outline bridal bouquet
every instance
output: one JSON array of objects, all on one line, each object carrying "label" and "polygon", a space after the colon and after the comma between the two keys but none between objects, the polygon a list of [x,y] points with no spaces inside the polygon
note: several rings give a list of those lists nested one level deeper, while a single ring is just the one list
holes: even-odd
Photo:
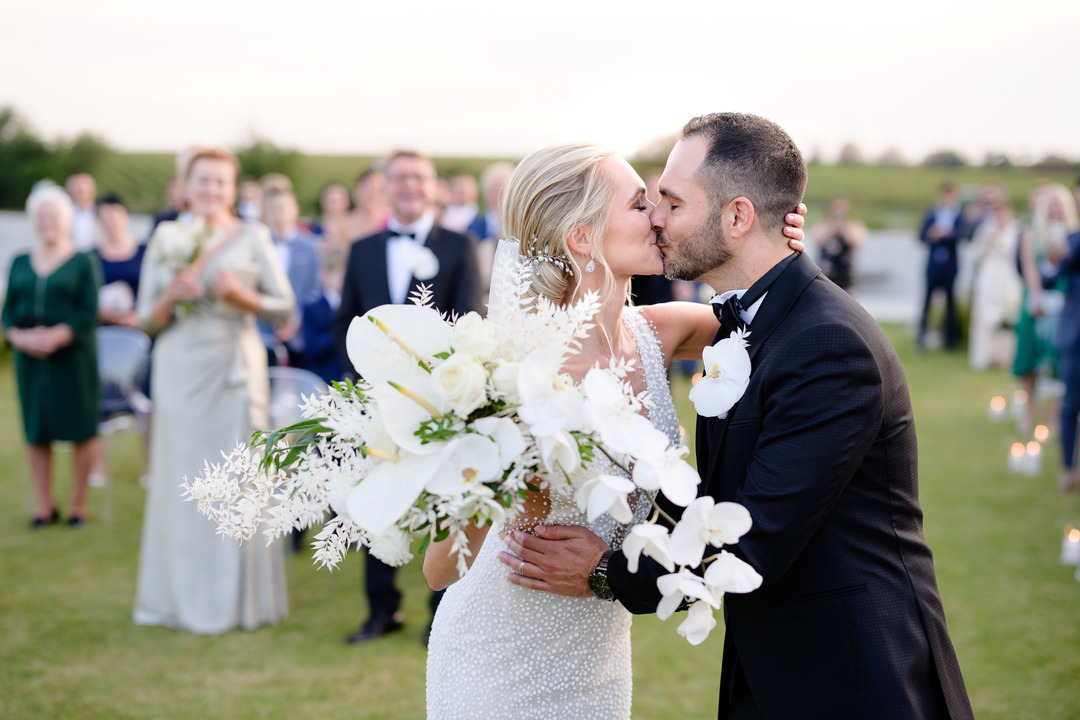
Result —
[{"label": "bridal bouquet", "polygon": [[[196,217],[189,223],[175,222],[163,223],[155,230],[151,246],[154,262],[172,271],[175,276],[190,267],[199,257],[213,235],[213,228],[207,227],[202,218]],[[190,300],[181,303],[184,314],[190,314],[192,306]]]},{"label": "bridal bouquet", "polygon": [[707,545],[732,543],[751,526],[745,508],[727,503],[713,507],[709,498],[696,499],[699,476],[685,461],[686,447],[676,447],[640,413],[649,398],[634,393],[627,380],[632,360],[591,368],[579,386],[560,370],[567,355],[575,351],[600,307],[595,293],[566,308],[542,299],[522,299],[527,280],[523,274],[516,290],[523,311],[485,319],[472,312],[451,322],[429,305],[430,295],[422,286],[412,305],[383,305],[352,321],[347,337],[348,355],[363,381],[336,385],[326,394],[304,399],[301,423],[254,436],[251,446],[243,444],[184,485],[187,494],[218,526],[218,532],[245,541],[261,531],[269,540],[326,521],[313,544],[317,564],[334,568],[350,548],[361,544],[385,563],[401,566],[411,558],[413,541],[450,540],[461,575],[467,570],[467,526],[507,524],[522,510],[528,490],[570,494],[591,521],[605,513],[626,524],[633,519],[628,497],[637,490],[660,491],[687,511],[672,532],[657,523],[659,508],[649,522],[635,526],[622,547],[635,571],[642,554],[655,558],[672,572],[658,582],[665,599],[657,610],[665,619],[686,601],[693,603],[679,632],[696,644],[716,625],[712,615],[725,591],[746,592],[758,586],[761,578],[746,564],[725,552],[707,559],[708,571],[696,575]]}]

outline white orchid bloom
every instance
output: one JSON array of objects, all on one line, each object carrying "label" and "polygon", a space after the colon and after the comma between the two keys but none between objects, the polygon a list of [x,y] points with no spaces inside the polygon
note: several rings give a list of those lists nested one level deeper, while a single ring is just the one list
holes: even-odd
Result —
[{"label": "white orchid bloom", "polygon": [[725,550],[721,551],[710,563],[704,575],[704,579],[706,583],[714,593],[729,593],[742,594],[751,592],[759,588],[763,581],[762,576],[749,564]]},{"label": "white orchid bloom", "polygon": [[704,601],[715,609],[719,609],[720,603],[706,585],[702,577],[696,575],[687,568],[682,568],[679,572],[661,576],[657,580],[657,586],[663,596],[657,608],[657,615],[660,620],[665,620],[677,610],[685,598],[690,598]]},{"label": "white orchid bloom", "polygon": [[658,430],[639,411],[638,403],[625,393],[622,383],[609,372],[594,367],[586,375],[582,383],[582,388],[585,394],[585,417],[590,426],[596,428],[604,445],[621,455],[634,452],[651,438],[659,437],[665,447],[667,443],[665,436]]},{"label": "white orchid bloom", "polygon": [[717,547],[734,543],[751,528],[752,522],[748,511],[741,504],[726,502],[715,504],[712,497],[705,496],[696,499],[686,507],[681,518],[672,531],[670,547],[673,558],[677,564],[695,567],[701,563],[706,545]]},{"label": "white orchid bloom", "polygon": [[653,558],[670,572],[674,572],[675,566],[668,547],[669,539],[667,529],[660,525],[649,523],[641,523],[633,527],[623,543],[622,550],[627,559],[628,570],[632,573],[638,572],[640,555]]},{"label": "white orchid bloom", "polygon": [[472,424],[472,428],[476,431],[491,438],[496,444],[500,459],[502,469],[506,470],[510,468],[518,457],[524,453],[527,447],[526,441],[517,423],[508,418],[486,417],[475,420]]},{"label": "white orchid bloom", "polygon": [[364,480],[350,492],[346,502],[349,515],[357,526],[374,536],[380,535],[396,524],[416,501],[425,486],[438,467],[439,454],[421,456],[404,455],[396,462],[383,462],[374,467]]},{"label": "white orchid bloom", "polygon": [[560,357],[548,348],[532,351],[520,364],[518,370],[518,392],[521,404],[518,413],[522,420],[530,426],[530,430],[536,438],[554,434],[561,430],[576,430],[582,428],[584,421],[584,401],[568,376],[560,372]]},{"label": "white orchid bloom", "polygon": [[707,602],[699,600],[691,605],[684,620],[677,629],[678,634],[686,638],[691,645],[699,645],[705,641],[717,624],[713,609]]},{"label": "white orchid bloom", "polygon": [[565,430],[557,430],[550,434],[536,437],[537,444],[540,450],[541,460],[547,472],[555,474],[574,474],[580,467],[582,462],[579,447],[573,436]]},{"label": "white orchid bloom", "polygon": [[704,375],[694,386],[689,393],[689,399],[694,403],[697,413],[702,416],[724,418],[737,401],[742,397],[748,385],[752,365],[746,349],[747,342],[743,333],[733,332],[730,337],[719,341],[714,345],[703,349]]},{"label": "white orchid bloom", "polygon": [[438,274],[440,265],[437,257],[433,251],[426,246],[409,243],[405,245],[409,250],[408,265],[414,278],[421,281],[426,281],[432,279]]},{"label": "white orchid bloom", "polygon": [[641,489],[661,491],[673,504],[684,507],[691,503],[696,497],[701,478],[697,471],[684,460],[689,451],[685,446],[677,446],[667,447],[667,437],[658,431],[660,447],[656,440],[643,441],[634,452],[636,458],[633,469],[633,480]]},{"label": "white orchid bloom", "polygon": [[633,512],[629,506],[628,495],[636,489],[631,481],[622,477],[606,474],[601,474],[592,478],[576,491],[576,499],[579,509],[586,512],[590,522],[606,512],[620,523],[629,523],[633,518]]},{"label": "white orchid bloom", "polygon": [[456,437],[445,444],[439,456],[437,467],[424,488],[434,494],[445,496],[459,496],[481,484],[498,480],[503,474],[497,445],[492,439],[484,435],[470,433]]},{"label": "white orchid bloom", "polygon": [[[407,384],[414,373],[427,373],[418,366],[419,358],[429,363],[436,354],[449,351],[452,329],[434,308],[408,304],[404,305],[385,305],[374,308],[361,317],[352,319],[346,338],[346,347],[349,358],[357,373],[373,386],[389,380]],[[379,324],[374,323],[370,318],[378,320]]]}]

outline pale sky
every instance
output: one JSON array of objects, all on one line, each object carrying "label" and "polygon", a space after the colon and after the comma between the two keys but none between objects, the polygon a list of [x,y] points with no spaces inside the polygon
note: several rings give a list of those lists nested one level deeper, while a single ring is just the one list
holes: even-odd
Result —
[{"label": "pale sky", "polygon": [[766,116],[786,128],[808,157],[820,151],[828,160],[850,139],[872,158],[895,146],[911,161],[942,147],[957,149],[979,163],[988,150],[1038,159],[1050,152],[1080,159],[1080,3],[1075,0],[870,2],[866,0],[775,1],[501,1],[234,0],[140,1],[0,0],[0,105],[12,105],[48,140],[92,129],[123,150],[172,151],[191,144],[243,145],[252,130],[280,145],[311,153],[378,154],[403,145],[437,155],[518,156],[553,142],[600,141],[627,155],[705,111],[737,110]]}]

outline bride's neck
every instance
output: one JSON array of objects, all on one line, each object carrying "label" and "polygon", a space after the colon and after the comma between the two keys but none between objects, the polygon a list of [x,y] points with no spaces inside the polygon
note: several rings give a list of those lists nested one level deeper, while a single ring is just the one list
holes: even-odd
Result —
[{"label": "bride's neck", "polygon": [[629,279],[620,283],[616,282],[612,288],[606,292],[603,287],[593,288],[579,288],[570,302],[578,302],[589,289],[595,290],[601,294],[600,309],[593,319],[593,325],[587,337],[583,340],[580,354],[585,357],[600,360],[602,365],[606,364],[606,360],[613,357],[620,357],[625,354],[623,339],[624,328],[622,318],[626,300]]}]

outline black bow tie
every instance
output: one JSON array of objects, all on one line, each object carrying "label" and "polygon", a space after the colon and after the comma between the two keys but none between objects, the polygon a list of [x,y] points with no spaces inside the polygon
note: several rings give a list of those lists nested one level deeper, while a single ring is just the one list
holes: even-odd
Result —
[{"label": "black bow tie", "polygon": [[394,237],[407,238],[411,240],[416,240],[416,232],[409,233],[403,232],[394,232]]},{"label": "black bow tie", "polygon": [[742,312],[751,307],[764,295],[783,271],[798,257],[798,253],[793,253],[774,266],[745,292],[741,298],[735,295],[730,296],[724,303],[713,303],[713,311],[722,327],[729,332],[737,330],[747,324],[742,319]]},{"label": "black bow tie", "polygon": [[715,302],[712,303],[712,309],[723,330],[728,334],[737,330],[744,325],[741,315],[743,309],[742,304],[738,296],[732,295],[725,301],[721,303]]}]

